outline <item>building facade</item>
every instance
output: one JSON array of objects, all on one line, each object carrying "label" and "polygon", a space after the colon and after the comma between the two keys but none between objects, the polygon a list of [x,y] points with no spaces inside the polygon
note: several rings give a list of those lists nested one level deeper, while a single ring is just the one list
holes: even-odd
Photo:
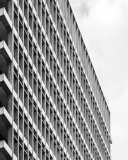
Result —
[{"label": "building facade", "polygon": [[90,59],[74,16],[70,4],[68,0],[0,0],[0,160],[111,160],[111,156],[110,147],[111,143],[110,130],[110,112],[105,99]]}]

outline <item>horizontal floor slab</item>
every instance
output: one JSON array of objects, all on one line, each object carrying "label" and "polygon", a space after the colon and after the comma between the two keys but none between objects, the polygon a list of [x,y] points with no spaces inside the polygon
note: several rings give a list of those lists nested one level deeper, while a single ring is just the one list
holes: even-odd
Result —
[{"label": "horizontal floor slab", "polygon": [[8,47],[5,42],[6,41],[1,41],[0,44],[0,55],[2,55],[2,56],[6,62],[13,60],[12,59],[12,55]]},{"label": "horizontal floor slab", "polygon": [[[12,87],[10,83],[5,75],[6,74],[1,74],[0,77],[0,88],[2,88],[3,90],[3,92],[4,90],[7,95],[10,94],[11,94],[12,90]],[[1,89],[0,90],[1,93]]]},{"label": "horizontal floor slab", "polygon": [[2,107],[1,109],[0,107],[0,124],[1,128],[0,129],[4,129],[10,126],[11,126],[12,122],[12,118],[11,117],[5,108],[6,107]]},{"label": "horizontal floor slab", "polygon": [[[0,9],[0,23],[1,21],[3,25],[7,31],[11,30],[12,26],[12,23],[10,18],[5,8],[1,8],[3,9]],[[0,24],[0,26],[2,30],[2,26]]]},{"label": "horizontal floor slab", "polygon": [[3,140],[4,141],[0,141],[0,158],[1,160],[5,158],[8,160],[12,158],[12,151],[5,141]]}]

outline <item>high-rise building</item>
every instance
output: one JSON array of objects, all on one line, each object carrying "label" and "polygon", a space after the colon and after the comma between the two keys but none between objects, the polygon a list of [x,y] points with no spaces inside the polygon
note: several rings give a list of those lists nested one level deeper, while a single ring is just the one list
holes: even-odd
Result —
[{"label": "high-rise building", "polygon": [[72,9],[68,0],[0,0],[0,160],[110,160],[111,156],[110,147],[111,143],[110,130],[110,112],[100,86],[81,34],[75,19]]}]

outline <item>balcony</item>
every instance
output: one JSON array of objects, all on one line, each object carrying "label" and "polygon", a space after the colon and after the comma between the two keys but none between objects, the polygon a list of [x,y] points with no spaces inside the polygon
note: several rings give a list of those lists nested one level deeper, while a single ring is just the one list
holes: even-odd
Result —
[{"label": "balcony", "polygon": [[8,67],[11,63],[12,59],[12,55],[8,47],[5,42],[6,41],[1,41],[0,44],[0,74],[4,73],[7,77],[10,75]]},{"label": "balcony", "polygon": [[0,160],[11,160],[12,158],[12,151],[5,141],[3,140],[1,141],[0,142]]},{"label": "balcony", "polygon": [[12,118],[11,117],[5,108],[6,107],[2,107],[1,109],[0,107],[0,130],[3,130],[11,126],[12,122]]},{"label": "balcony", "polygon": [[[8,135],[8,127],[9,129],[12,123],[12,119],[8,112],[7,111],[3,106],[1,109],[0,107],[0,144],[2,140],[4,142],[2,143],[7,143]],[[4,149],[8,147],[3,148],[5,147],[1,147],[1,144],[0,146],[0,160],[2,159],[5,160],[4,156],[5,157],[8,159],[9,158],[10,160],[10,156],[8,156],[8,151],[7,153],[8,149]],[[4,144],[3,146],[5,146]]]},{"label": "balcony", "polygon": [[12,87],[10,83],[6,77],[5,74],[1,74],[0,77],[0,100],[4,107],[5,105],[5,108],[8,104],[8,94],[9,96],[12,92]]},{"label": "balcony", "polygon": [[0,64],[5,65],[7,65],[5,64],[9,62],[12,61],[12,55],[8,47],[5,42],[6,41],[1,41],[0,44]]},{"label": "balcony", "polygon": [[12,151],[8,145],[7,142],[8,137],[7,139],[8,135],[9,137],[8,132],[8,127],[9,129],[12,125],[12,119],[11,117],[5,108],[6,107],[1,107],[0,110],[0,160],[12,160],[12,154],[13,156],[13,160],[17,160],[17,158],[15,154],[13,153],[12,152]]},{"label": "balcony", "polygon": [[5,8],[1,8],[0,11],[0,41],[4,40],[7,44],[8,42],[8,33],[11,31],[12,27],[12,22]]},{"label": "balcony", "polygon": [[4,36],[5,32],[6,32],[10,30],[11,30],[12,26],[12,23],[10,18],[5,8],[1,8],[0,11],[0,30]]}]

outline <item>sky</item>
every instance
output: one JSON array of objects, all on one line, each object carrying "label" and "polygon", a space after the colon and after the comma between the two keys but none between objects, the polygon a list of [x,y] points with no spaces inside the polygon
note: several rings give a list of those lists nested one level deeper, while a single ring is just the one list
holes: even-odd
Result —
[{"label": "sky", "polygon": [[128,110],[128,50],[128,0],[69,0],[76,18],[79,27],[81,32],[92,62],[105,97],[111,113],[111,135],[112,139],[111,154],[112,160],[128,160]]}]

